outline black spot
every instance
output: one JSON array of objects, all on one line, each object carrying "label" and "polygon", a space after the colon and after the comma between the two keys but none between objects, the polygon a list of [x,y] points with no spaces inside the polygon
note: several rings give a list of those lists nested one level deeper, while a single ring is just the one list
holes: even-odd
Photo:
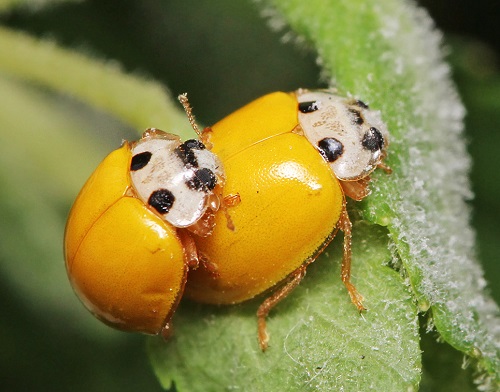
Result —
[{"label": "black spot", "polygon": [[308,101],[304,102],[300,102],[298,106],[299,111],[305,114],[313,112],[319,109],[319,107],[317,103],[317,101]]},{"label": "black spot", "polygon": [[203,150],[206,148],[204,144],[200,141],[195,139],[191,139],[186,141],[182,144],[188,149],[192,149]]},{"label": "black spot", "polygon": [[152,152],[144,151],[146,152],[139,153],[133,156],[131,162],[130,170],[132,171],[136,171],[141,169],[145,167],[149,162],[152,156]]},{"label": "black spot", "polygon": [[320,152],[325,159],[329,162],[333,162],[341,156],[343,152],[343,146],[341,142],[334,138],[325,138],[318,142],[318,147]]},{"label": "black spot", "polygon": [[217,179],[214,173],[209,169],[205,168],[201,168],[195,172],[195,176],[191,179],[186,182],[187,186],[191,189],[207,192],[214,189],[217,183]]},{"label": "black spot", "polygon": [[359,107],[363,108],[364,109],[369,109],[369,106],[362,101],[361,100],[357,100],[353,103]]},{"label": "black spot", "polygon": [[361,125],[364,123],[364,120],[359,111],[355,109],[351,108],[348,108],[349,112],[353,115],[354,121],[356,124]]},{"label": "black spot", "polygon": [[175,198],[171,191],[164,189],[160,189],[153,192],[150,196],[148,200],[148,204],[161,214],[165,214],[169,212],[174,203]]},{"label": "black spot", "polygon": [[198,167],[198,163],[195,155],[193,150],[197,148],[191,148],[192,142],[197,142],[194,140],[189,140],[178,146],[175,150],[175,152],[185,165],[189,167]]},{"label": "black spot", "polygon": [[371,127],[365,134],[362,141],[362,144],[364,148],[374,152],[382,149],[384,145],[384,140],[383,136],[379,130],[373,127]]}]

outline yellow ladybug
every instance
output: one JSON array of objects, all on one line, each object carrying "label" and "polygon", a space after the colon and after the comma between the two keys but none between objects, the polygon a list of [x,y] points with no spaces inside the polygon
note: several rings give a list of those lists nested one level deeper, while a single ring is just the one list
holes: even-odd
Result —
[{"label": "yellow ladybug", "polygon": [[368,176],[383,161],[388,143],[388,132],[378,113],[369,109],[362,101],[340,97],[329,91],[299,90],[293,93],[276,92],[259,98],[228,116],[210,128],[205,129],[202,139],[209,143],[224,166],[226,178],[223,195],[226,199],[239,194],[239,203],[230,208],[234,231],[224,225],[224,214],[216,213],[214,230],[211,235],[195,239],[200,258],[204,260],[198,269],[189,271],[186,289],[186,296],[198,302],[214,304],[235,304],[252,298],[272,288],[272,293],[257,310],[259,340],[262,351],[267,348],[269,338],[266,331],[266,318],[270,310],[296,287],[305,275],[307,266],[317,258],[334,237],[338,229],[344,231],[344,253],[341,276],[353,302],[360,311],[364,309],[361,296],[350,281],[351,247],[351,224],[346,209],[345,195],[360,201],[368,194]]},{"label": "yellow ladybug", "polygon": [[148,129],[139,141],[132,143],[127,142],[104,159],[81,190],[71,210],[67,223],[64,242],[66,267],[73,288],[87,309],[103,322],[118,329],[169,336],[169,322],[183,293],[189,267],[196,267],[198,260],[192,237],[209,235],[213,226],[213,217],[220,205],[219,199],[224,181],[224,174],[220,160],[198,140],[180,141],[179,137],[154,129]]}]

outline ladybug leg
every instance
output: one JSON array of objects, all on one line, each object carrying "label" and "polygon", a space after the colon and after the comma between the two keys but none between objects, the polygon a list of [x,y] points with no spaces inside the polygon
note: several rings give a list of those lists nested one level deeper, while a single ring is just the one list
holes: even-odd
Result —
[{"label": "ladybug leg", "polygon": [[380,162],[377,166],[377,168],[379,168],[383,170],[386,174],[391,174],[392,172],[392,168],[384,163],[382,162]]},{"label": "ladybug leg", "polygon": [[184,254],[185,262],[190,269],[197,269],[199,265],[199,259],[197,250],[196,245],[191,235],[187,230],[179,229],[177,233],[182,243],[184,250]]},{"label": "ladybug leg", "polygon": [[266,326],[266,319],[270,311],[296,287],[297,287],[306,274],[306,265],[303,265],[290,275],[290,279],[286,284],[276,291],[260,305],[257,311],[258,327],[258,338],[261,350],[264,352],[268,348],[269,337]]},{"label": "ladybug leg", "polygon": [[340,181],[341,186],[345,195],[354,200],[359,201],[363,199],[370,194],[369,184],[370,180],[369,176],[355,181]]},{"label": "ladybug leg", "polygon": [[343,258],[341,268],[341,277],[342,281],[346,287],[353,303],[357,307],[360,312],[366,310],[362,303],[363,299],[362,295],[357,290],[350,280],[351,276],[351,259],[352,253],[351,249],[352,237],[352,225],[347,212],[345,200],[339,222],[339,228],[344,232],[344,241]]},{"label": "ladybug leg", "polygon": [[228,209],[238,205],[241,201],[241,198],[238,192],[235,194],[231,194],[226,196],[222,199],[221,208],[223,210],[226,220],[226,224],[228,229],[232,231],[236,230],[235,229],[235,226],[231,218]]},{"label": "ladybug leg", "polygon": [[187,228],[189,232],[201,237],[206,237],[212,234],[213,229],[215,225],[215,214],[213,210],[207,209],[204,215],[195,223]]},{"label": "ladybug leg", "polygon": [[386,174],[391,174],[392,172],[392,168],[386,164],[384,162],[387,156],[387,152],[385,151],[383,151],[381,159],[377,166],[377,168],[379,168],[383,170]]},{"label": "ladybug leg", "polygon": [[241,202],[241,198],[238,192],[235,194],[230,194],[224,197],[223,200],[223,204],[225,208],[230,208],[236,206]]},{"label": "ladybug leg", "polygon": [[213,279],[215,279],[219,277],[220,276],[219,269],[216,263],[212,262],[206,255],[200,253],[199,258],[203,268],[208,272]]}]

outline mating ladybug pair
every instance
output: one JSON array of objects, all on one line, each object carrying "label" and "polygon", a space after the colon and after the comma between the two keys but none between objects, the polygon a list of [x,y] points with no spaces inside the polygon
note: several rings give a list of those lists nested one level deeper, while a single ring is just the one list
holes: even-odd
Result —
[{"label": "mating ladybug pair", "polygon": [[[122,330],[169,336],[170,321],[182,296],[200,302],[214,304],[237,304],[272,289],[271,294],[258,309],[258,336],[262,351],[267,348],[266,318],[270,310],[299,284],[309,264],[316,259],[334,237],[338,229],[344,231],[344,253],[341,276],[353,302],[359,310],[363,310],[362,298],[350,281],[351,245],[351,224],[346,209],[345,195],[359,201],[368,195],[369,174],[382,163],[388,143],[388,132],[378,113],[371,110],[362,101],[340,97],[328,91],[310,91],[302,89],[292,93],[273,92],[250,103],[199,134],[199,139],[182,142],[177,136],[153,129],[147,130],[139,141],[125,143],[102,162],[81,190],[70,213],[65,234],[65,260],[70,281],[82,302],[100,321]],[[197,131],[186,96],[180,96],[191,123]]]}]

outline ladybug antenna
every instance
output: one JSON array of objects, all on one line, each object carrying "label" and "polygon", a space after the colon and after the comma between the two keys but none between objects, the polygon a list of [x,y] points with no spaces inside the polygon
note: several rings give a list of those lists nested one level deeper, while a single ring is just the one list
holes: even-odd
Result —
[{"label": "ladybug antenna", "polygon": [[189,103],[187,95],[187,93],[185,93],[178,96],[178,100],[182,105],[188,118],[188,120],[194,130],[198,136],[201,136],[202,134],[197,125],[195,119],[195,117],[192,112],[192,108]]}]

